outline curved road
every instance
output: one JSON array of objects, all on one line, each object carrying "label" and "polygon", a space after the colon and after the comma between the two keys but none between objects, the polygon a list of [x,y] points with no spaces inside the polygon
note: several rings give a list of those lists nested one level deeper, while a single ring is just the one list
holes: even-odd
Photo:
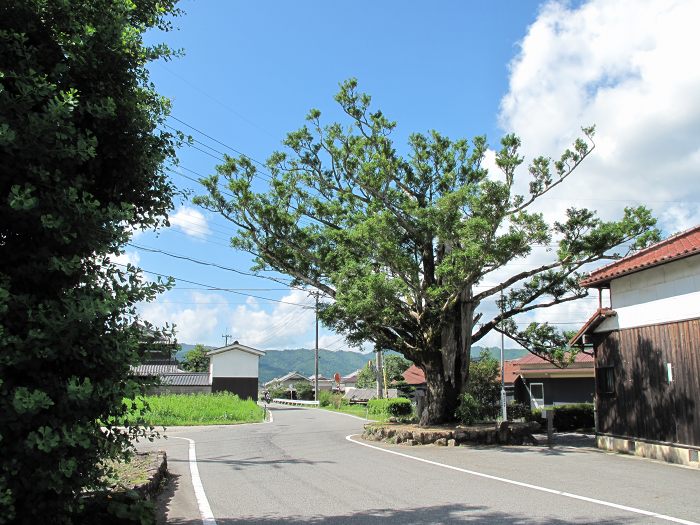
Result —
[{"label": "curved road", "polygon": [[406,447],[353,441],[346,436],[361,433],[363,422],[350,416],[321,410],[277,406],[272,408],[274,422],[239,426],[177,427],[167,430],[168,439],[138,447],[167,449],[169,470],[175,475],[161,502],[168,523],[194,525],[215,523],[202,517],[192,481],[188,456],[190,440],[194,440],[201,485],[217,525],[238,523],[265,524],[402,524],[453,523],[488,524],[679,523],[692,524],[700,520],[700,471],[586,449],[523,447]]}]

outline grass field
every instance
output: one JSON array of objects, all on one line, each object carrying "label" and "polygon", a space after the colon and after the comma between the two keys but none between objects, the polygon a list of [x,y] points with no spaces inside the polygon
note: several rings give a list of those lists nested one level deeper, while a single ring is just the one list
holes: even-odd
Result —
[{"label": "grass field", "polygon": [[252,400],[242,400],[235,395],[226,393],[216,393],[214,394],[198,394],[147,396],[146,398],[149,408],[144,417],[146,425],[161,426],[175,426],[233,424],[263,421],[264,410]]},{"label": "grass field", "polygon": [[[319,407],[322,409],[337,412],[345,413],[357,416],[363,418],[367,418],[367,409],[366,405],[358,404],[352,405],[343,405],[339,408],[337,408],[331,405],[332,406]],[[369,415],[369,420],[378,420],[377,416],[373,415]]]}]

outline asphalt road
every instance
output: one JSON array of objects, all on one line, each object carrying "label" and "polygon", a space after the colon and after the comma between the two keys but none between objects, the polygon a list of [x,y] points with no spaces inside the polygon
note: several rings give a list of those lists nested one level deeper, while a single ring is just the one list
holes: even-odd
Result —
[{"label": "asphalt road", "polygon": [[[700,522],[700,471],[600,451],[563,447],[552,450],[540,447],[409,447],[348,440],[347,436],[361,433],[363,421],[351,417],[316,409],[274,407],[272,423],[232,426],[168,428],[168,439],[139,447],[167,449],[169,468],[174,476],[161,501],[168,523],[194,525],[203,523],[192,479],[188,456],[191,439],[195,442],[197,466],[206,498],[217,525],[238,523],[265,524],[420,524],[461,523],[480,524],[687,523]],[[664,516],[650,516],[643,511]]]}]

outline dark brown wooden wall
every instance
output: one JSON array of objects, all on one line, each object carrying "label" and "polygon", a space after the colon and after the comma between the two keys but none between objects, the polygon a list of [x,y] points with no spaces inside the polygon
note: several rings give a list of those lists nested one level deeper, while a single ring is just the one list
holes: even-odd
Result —
[{"label": "dark brown wooden wall", "polygon": [[256,402],[258,399],[258,377],[253,377],[249,378],[239,377],[232,378],[228,377],[213,377],[211,390],[213,393],[218,392],[227,391],[237,395],[242,399],[250,398]]},{"label": "dark brown wooden wall", "polygon": [[[608,395],[599,393],[597,397],[598,428],[601,433],[700,446],[700,330],[700,319],[634,328],[597,335],[595,343],[597,369],[602,366],[613,366],[615,375],[615,393]],[[673,381],[669,384],[667,380],[666,363],[671,363],[673,368]]]}]

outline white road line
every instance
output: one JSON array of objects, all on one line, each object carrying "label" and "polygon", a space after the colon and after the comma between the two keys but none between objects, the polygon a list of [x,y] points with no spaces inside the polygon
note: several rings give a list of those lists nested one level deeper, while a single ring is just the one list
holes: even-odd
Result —
[{"label": "white road line", "polygon": [[196,455],[195,441],[189,438],[173,436],[173,438],[185,440],[189,442],[189,463],[192,481],[193,486],[203,525],[217,525],[203,487],[199,474]]},{"label": "white road line", "polygon": [[354,435],[347,435],[346,440],[356,444],[383,452],[448,469],[479,477],[485,478],[531,489],[591,503],[614,508],[663,520],[686,525],[700,525],[700,523],[657,513],[623,505],[566,492],[517,481],[457,467],[413,456],[403,453],[375,446],[352,439]]}]

